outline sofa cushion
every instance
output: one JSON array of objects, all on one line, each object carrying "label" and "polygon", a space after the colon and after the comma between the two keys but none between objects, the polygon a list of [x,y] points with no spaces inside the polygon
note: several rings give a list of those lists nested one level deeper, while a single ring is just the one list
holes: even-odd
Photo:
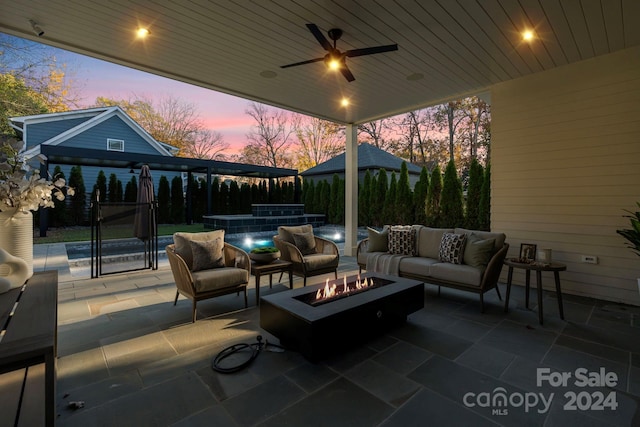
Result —
[{"label": "sofa cushion", "polygon": [[339,258],[332,254],[325,254],[316,253],[305,256],[304,255],[304,259],[307,271],[312,271],[337,266],[339,262]]},{"label": "sofa cushion", "polygon": [[466,234],[444,233],[440,244],[439,261],[457,264],[462,264],[466,239]]},{"label": "sofa cushion", "polygon": [[246,269],[231,267],[220,268],[198,271],[192,273],[195,288],[197,292],[213,291],[215,290],[238,286],[239,285],[248,283],[249,279],[249,273]]},{"label": "sofa cushion", "polygon": [[410,226],[392,226],[389,231],[388,248],[389,253],[394,254],[415,256],[415,230]]},{"label": "sofa cushion", "polygon": [[175,246],[175,251],[185,262],[188,268],[192,270],[193,264],[193,256],[191,246],[189,242],[192,240],[203,241],[210,241],[219,238],[224,241],[225,231],[223,230],[214,230],[216,231],[194,233],[182,232],[178,232],[174,233],[173,238]]},{"label": "sofa cushion", "polygon": [[304,233],[292,233],[293,238],[295,246],[299,249],[302,255],[307,255],[311,254],[316,253],[316,242],[314,237],[313,232],[308,232]]},{"label": "sofa cushion", "polygon": [[494,252],[496,252],[502,248],[505,244],[506,236],[504,233],[492,232],[473,230],[466,229],[462,228],[457,228],[453,231],[457,234],[461,234],[463,233],[469,235],[473,233],[477,235],[484,240],[491,239],[495,239]]},{"label": "sofa cushion", "polygon": [[437,259],[418,257],[404,257],[400,262],[399,266],[400,274],[407,274],[415,276],[420,276],[425,277],[430,276],[430,268],[433,264],[440,263]]},{"label": "sofa cushion", "polygon": [[367,252],[388,252],[388,245],[389,229],[385,228],[379,232],[376,230],[368,227],[367,229],[369,238],[368,243]]},{"label": "sofa cushion", "polygon": [[278,226],[278,237],[286,242],[296,245],[293,236],[294,233],[300,234],[301,233],[306,233],[313,232],[313,228],[311,224],[308,224],[300,226]]},{"label": "sofa cushion", "polygon": [[437,259],[439,258],[439,251],[442,235],[446,232],[453,232],[453,229],[439,228],[432,228],[423,226],[419,228],[417,235],[418,245],[418,256],[423,257]]},{"label": "sofa cushion", "polygon": [[224,247],[224,241],[219,237],[215,239],[203,241],[192,240],[189,242],[192,250],[193,262],[191,270],[196,271],[223,267],[225,266],[223,249]]},{"label": "sofa cushion", "polygon": [[[482,276],[482,272],[478,269],[474,267],[466,265],[460,265],[449,263],[438,263],[430,266],[430,277],[437,279],[476,287],[480,286]],[[426,281],[428,284],[428,279]]]},{"label": "sofa cushion", "polygon": [[463,260],[465,264],[484,270],[490,260],[494,250],[495,239],[482,239],[479,235],[473,232],[467,235],[467,241],[465,245]]}]

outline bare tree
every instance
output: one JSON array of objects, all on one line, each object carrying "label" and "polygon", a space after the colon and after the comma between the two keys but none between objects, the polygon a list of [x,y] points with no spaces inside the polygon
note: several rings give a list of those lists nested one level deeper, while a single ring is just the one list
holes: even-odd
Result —
[{"label": "bare tree", "polygon": [[392,119],[388,118],[378,120],[358,125],[358,139],[363,142],[368,142],[380,149],[387,151],[394,151],[397,147],[397,142],[390,137],[392,133],[394,124]]},{"label": "bare tree", "polygon": [[316,118],[298,115],[296,122],[296,134],[298,142],[298,147],[297,166],[299,170],[306,170],[332,158],[344,151],[345,147],[344,142],[344,133],[338,124],[324,120]]},{"label": "bare tree", "polygon": [[295,133],[295,124],[290,114],[282,110],[267,107],[266,105],[255,103],[251,103],[245,112],[255,120],[255,124],[251,127],[250,131],[247,135],[248,143],[243,150],[243,157],[245,161],[256,164],[277,167],[287,167],[291,165],[292,159],[288,151],[290,147],[292,137]]},{"label": "bare tree", "polygon": [[401,139],[405,141],[404,148],[410,162],[425,164],[431,160],[429,156],[429,149],[428,145],[432,142],[430,135],[434,129],[435,115],[435,108],[424,109],[412,111],[396,118],[396,128]]},{"label": "bare tree", "polygon": [[466,117],[461,107],[461,101],[452,101],[440,106],[436,114],[436,121],[443,129],[445,126],[448,132],[449,154],[450,160],[454,160],[455,148],[456,131],[461,121]]},{"label": "bare tree", "polygon": [[490,139],[490,108],[484,101],[476,97],[471,97],[462,100],[462,108],[466,117],[463,122],[461,128],[461,139],[469,145],[469,161],[478,157],[478,148],[482,146],[488,146]]},{"label": "bare tree", "polygon": [[225,160],[226,158],[222,152],[229,148],[229,144],[224,142],[223,136],[220,132],[209,130],[201,130],[193,133],[191,138],[185,142],[183,147],[184,155],[187,157],[212,160]]}]

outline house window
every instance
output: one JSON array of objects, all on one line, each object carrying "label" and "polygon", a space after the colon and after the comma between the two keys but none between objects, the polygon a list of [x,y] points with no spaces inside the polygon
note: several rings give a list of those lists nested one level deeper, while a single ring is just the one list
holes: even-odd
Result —
[{"label": "house window", "polygon": [[111,139],[107,139],[107,150],[110,151],[117,151],[124,152],[124,140]]}]

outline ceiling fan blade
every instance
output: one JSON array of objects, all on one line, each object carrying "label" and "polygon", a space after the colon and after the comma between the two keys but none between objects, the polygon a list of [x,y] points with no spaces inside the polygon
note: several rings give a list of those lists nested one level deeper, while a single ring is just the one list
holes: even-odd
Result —
[{"label": "ceiling fan blade", "polygon": [[388,45],[380,46],[365,48],[349,50],[343,54],[348,57],[353,57],[374,54],[381,53],[398,50],[398,44],[394,44],[392,45]]},{"label": "ceiling fan blade", "polygon": [[296,66],[303,65],[316,62],[323,61],[324,59],[324,57],[320,58],[317,58],[300,62],[284,65],[279,68],[286,68]]},{"label": "ceiling fan blade", "polygon": [[330,43],[318,27],[314,24],[305,24],[317,40],[322,46],[325,50],[330,51],[332,50],[332,46]]},{"label": "ceiling fan blade", "polygon": [[349,69],[346,65],[347,64],[343,64],[340,69],[340,71],[349,83],[355,80],[355,78]]}]

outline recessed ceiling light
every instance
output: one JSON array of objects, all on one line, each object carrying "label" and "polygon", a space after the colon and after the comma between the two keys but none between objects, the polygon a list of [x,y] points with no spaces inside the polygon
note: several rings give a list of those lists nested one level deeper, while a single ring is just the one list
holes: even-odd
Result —
[{"label": "recessed ceiling light", "polygon": [[405,80],[414,81],[420,80],[424,78],[424,75],[421,73],[415,73],[408,75]]},{"label": "recessed ceiling light", "polygon": [[349,106],[350,102],[348,98],[342,98],[340,102],[340,103],[342,107],[346,107]]},{"label": "recessed ceiling light", "polygon": [[143,39],[147,37],[150,33],[150,32],[147,28],[141,27],[137,29],[136,32],[137,37]]},{"label": "recessed ceiling light", "polygon": [[265,71],[260,72],[260,76],[264,78],[273,78],[277,77],[277,73],[273,71],[269,70],[265,70]]},{"label": "recessed ceiling light", "polygon": [[531,30],[526,30],[522,32],[522,37],[523,41],[528,42],[532,42],[530,41],[534,40],[535,36],[534,32]]}]

